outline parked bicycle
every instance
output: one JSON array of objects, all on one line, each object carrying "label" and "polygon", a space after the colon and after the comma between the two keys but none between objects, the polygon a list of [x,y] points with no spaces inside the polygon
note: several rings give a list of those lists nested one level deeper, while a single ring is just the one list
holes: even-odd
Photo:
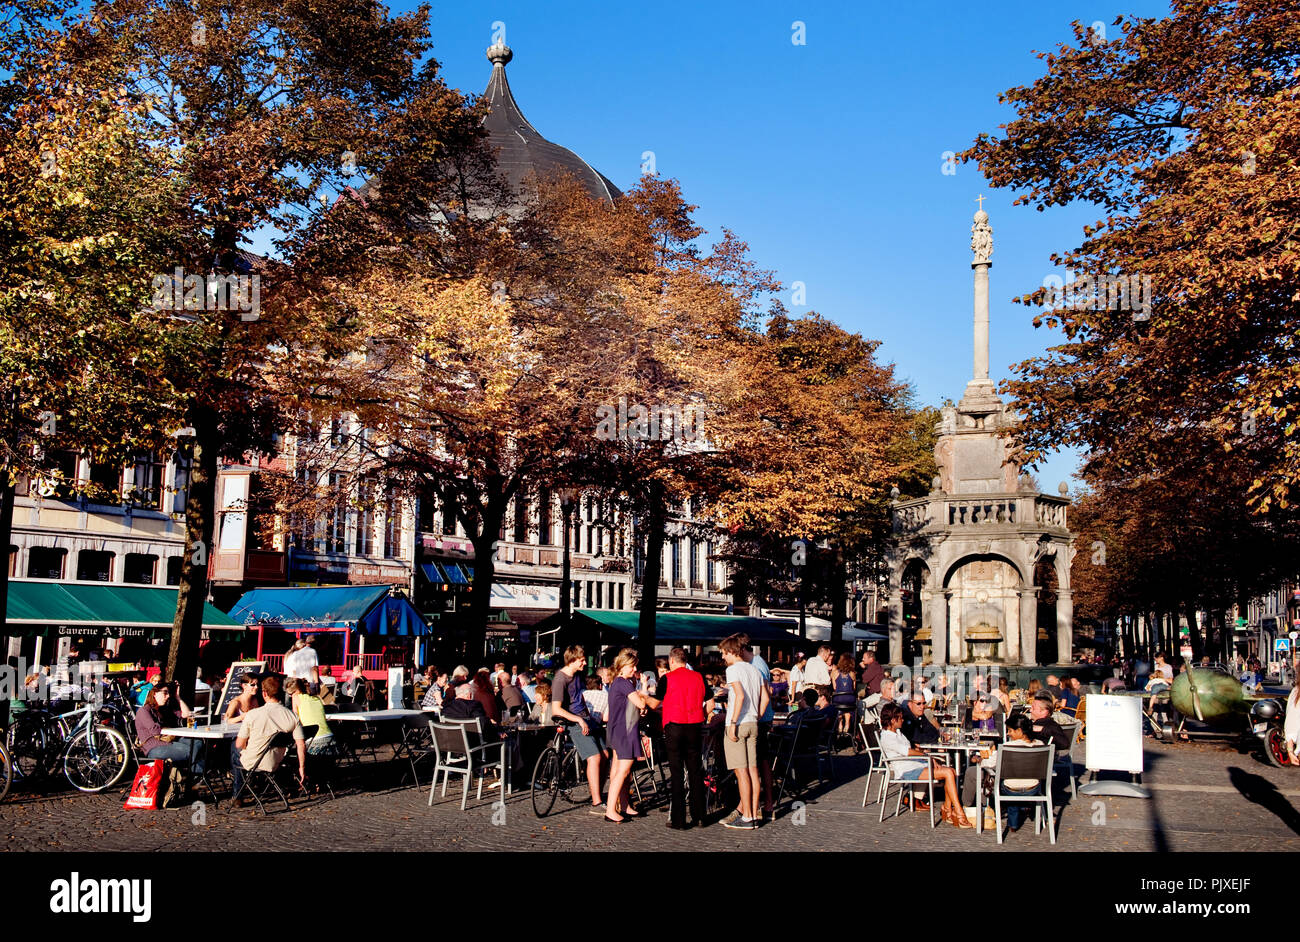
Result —
[{"label": "parked bicycle", "polygon": [[11,787],[13,776],[13,767],[9,753],[2,743],[0,743],[0,802],[6,797]]},{"label": "parked bicycle", "polygon": [[60,768],[72,786],[83,792],[100,792],[118,782],[126,772],[132,757],[132,750],[126,737],[116,729],[102,721],[94,704],[88,702],[68,712],[57,714],[44,707],[32,705],[14,717],[5,739],[13,771],[16,776],[34,783],[53,776]]},{"label": "parked bicycle", "polygon": [[584,766],[579,761],[578,754],[564,726],[557,725],[556,733],[551,743],[544,748],[535,765],[531,782],[532,805],[537,817],[544,817],[551,812],[558,797],[562,797],[572,805],[590,801],[590,790],[586,779]]}]

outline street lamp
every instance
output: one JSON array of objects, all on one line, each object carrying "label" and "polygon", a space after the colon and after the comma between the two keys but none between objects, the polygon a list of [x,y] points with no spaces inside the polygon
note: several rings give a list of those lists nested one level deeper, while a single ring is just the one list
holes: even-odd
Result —
[{"label": "street lamp", "polygon": [[572,595],[570,561],[570,552],[572,517],[579,495],[578,489],[573,487],[564,487],[557,490],[561,508],[563,528],[562,581],[561,608],[563,627],[568,628],[571,618],[571,599]]}]

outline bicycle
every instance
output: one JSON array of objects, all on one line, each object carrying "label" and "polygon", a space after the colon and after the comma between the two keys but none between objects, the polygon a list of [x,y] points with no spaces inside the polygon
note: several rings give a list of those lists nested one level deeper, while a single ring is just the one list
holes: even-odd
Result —
[{"label": "bicycle", "polygon": [[116,729],[98,722],[98,710],[88,702],[60,716],[32,705],[16,717],[6,736],[6,743],[14,765],[22,777],[36,781],[51,775],[61,766],[64,775],[72,786],[82,792],[100,792],[118,782],[127,770],[133,754],[127,739]]},{"label": "bicycle", "polygon": [[531,792],[533,809],[537,817],[545,817],[551,812],[557,798],[562,796],[569,804],[579,804],[590,800],[589,788],[586,780],[584,764],[580,762],[576,748],[567,734],[567,727],[558,724],[553,741],[544,748],[535,765],[531,781]]},{"label": "bicycle", "polygon": [[2,743],[0,743],[0,802],[6,797],[11,787],[13,776],[13,767],[9,753]]}]

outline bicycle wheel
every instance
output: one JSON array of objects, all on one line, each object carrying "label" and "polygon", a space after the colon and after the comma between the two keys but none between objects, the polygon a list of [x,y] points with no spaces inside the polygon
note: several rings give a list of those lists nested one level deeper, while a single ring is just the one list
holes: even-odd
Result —
[{"label": "bicycle wheel", "polygon": [[114,729],[102,726],[92,726],[78,732],[69,743],[64,755],[64,774],[73,786],[82,792],[99,792],[113,785],[123,776],[130,761],[131,751],[125,739]]},{"label": "bicycle wheel", "polygon": [[7,795],[11,786],[13,777],[13,766],[8,751],[0,744],[0,800],[3,800]]},{"label": "bicycle wheel", "polygon": [[704,758],[704,784],[706,815],[711,816],[720,812],[729,811],[739,806],[738,786],[734,774],[727,770],[721,754],[721,750],[710,747]]},{"label": "bicycle wheel", "polygon": [[545,817],[552,809],[557,798],[561,782],[560,763],[558,753],[553,746],[547,746],[540,755],[534,769],[531,782],[531,790],[533,810],[538,817]]},{"label": "bicycle wheel", "polygon": [[36,781],[48,775],[47,758],[49,744],[42,722],[23,713],[16,716],[6,735],[6,744],[14,775],[20,779]]}]

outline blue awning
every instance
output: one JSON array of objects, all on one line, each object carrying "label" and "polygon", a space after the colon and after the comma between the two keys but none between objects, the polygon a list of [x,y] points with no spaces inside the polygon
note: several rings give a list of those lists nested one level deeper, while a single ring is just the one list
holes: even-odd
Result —
[{"label": "blue awning", "polygon": [[405,597],[390,597],[388,585],[372,586],[341,586],[255,589],[242,595],[229,615],[236,622],[247,625],[270,624],[294,631],[314,627],[360,628],[368,633],[406,635],[427,633],[427,625]]},{"label": "blue awning", "polygon": [[470,580],[461,569],[460,566],[454,563],[446,562],[440,564],[440,567],[447,577],[447,581],[453,584],[460,585],[470,585]]},{"label": "blue awning", "polygon": [[380,605],[375,606],[364,618],[361,625],[362,630],[368,634],[406,636],[424,635],[430,631],[424,620],[407,599],[400,597],[389,597]]},{"label": "blue awning", "polygon": [[437,585],[441,585],[445,584],[445,580],[435,564],[431,563],[425,563],[420,566],[422,571],[431,584]]}]

